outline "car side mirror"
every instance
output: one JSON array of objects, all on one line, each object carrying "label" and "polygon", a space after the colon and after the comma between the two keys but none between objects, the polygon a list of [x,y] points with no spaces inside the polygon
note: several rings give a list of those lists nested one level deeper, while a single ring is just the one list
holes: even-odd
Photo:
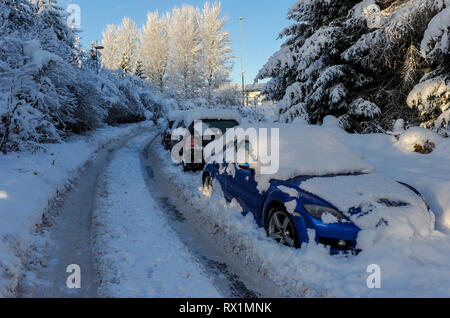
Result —
[{"label": "car side mirror", "polygon": [[253,170],[250,165],[249,163],[243,163],[245,164],[241,164],[240,163],[239,168],[246,170]]}]

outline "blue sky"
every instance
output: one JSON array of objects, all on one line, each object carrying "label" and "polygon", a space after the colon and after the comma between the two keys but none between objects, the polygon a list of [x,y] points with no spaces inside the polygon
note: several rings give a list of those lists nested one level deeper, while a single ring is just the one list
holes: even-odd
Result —
[{"label": "blue sky", "polygon": [[[246,83],[252,83],[258,71],[273,53],[279,49],[281,41],[276,39],[280,31],[290,23],[286,18],[288,9],[296,1],[292,0],[222,0],[223,15],[229,18],[226,29],[233,34],[231,38],[234,48],[235,64],[230,78],[237,83],[241,83],[240,60],[240,34],[238,17],[242,16],[246,19],[244,23],[244,64],[246,71]],[[94,40],[101,40],[103,29],[109,24],[119,24],[124,16],[130,17],[140,26],[145,23],[147,12],[157,10],[161,13],[170,11],[172,7],[181,5],[185,3],[195,6],[202,7],[205,0],[96,0],[58,0],[59,4],[64,7],[69,3],[78,4],[81,8],[82,45],[89,48],[89,43]]]}]

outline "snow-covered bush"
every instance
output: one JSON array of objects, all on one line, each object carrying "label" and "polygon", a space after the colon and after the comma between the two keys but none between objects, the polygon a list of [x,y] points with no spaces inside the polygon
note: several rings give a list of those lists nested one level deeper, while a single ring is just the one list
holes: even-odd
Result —
[{"label": "snow-covered bush", "polygon": [[433,152],[440,137],[435,133],[427,129],[422,128],[418,127],[412,127],[407,130],[401,134],[399,138],[398,145],[401,149],[407,152],[415,152],[423,154],[428,154]]},{"label": "snow-covered bush", "polygon": [[79,46],[75,31],[68,28],[66,24],[66,13],[52,0],[33,2],[26,0],[0,0],[0,150],[4,152],[39,147],[40,143],[58,142],[63,138],[74,133],[80,133],[98,128],[106,123],[113,124],[136,122],[152,116],[149,111],[153,112],[157,105],[152,101],[153,91],[149,84],[137,78],[105,71],[97,74],[97,62],[92,52],[85,52]]}]

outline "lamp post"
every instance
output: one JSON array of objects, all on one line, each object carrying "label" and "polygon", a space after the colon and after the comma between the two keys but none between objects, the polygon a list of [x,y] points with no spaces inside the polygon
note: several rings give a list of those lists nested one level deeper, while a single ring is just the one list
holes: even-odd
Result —
[{"label": "lamp post", "polygon": [[99,61],[98,50],[101,50],[105,48],[97,43],[99,42],[97,41],[96,40],[95,45],[94,47],[96,51],[96,55],[97,71],[97,75],[99,72],[99,67],[100,69]]},{"label": "lamp post", "polygon": [[240,35],[241,55],[241,64],[242,84],[242,91],[243,105],[247,104],[246,103],[245,85],[245,76],[244,63],[243,44],[243,25],[242,23],[244,19],[245,18],[241,17],[239,18],[240,22]]}]

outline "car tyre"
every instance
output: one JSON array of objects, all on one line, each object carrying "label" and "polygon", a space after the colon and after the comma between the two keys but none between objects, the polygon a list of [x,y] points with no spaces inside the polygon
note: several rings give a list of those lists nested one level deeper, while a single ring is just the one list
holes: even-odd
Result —
[{"label": "car tyre", "polygon": [[271,208],[268,214],[266,225],[266,230],[268,237],[273,239],[279,243],[289,247],[297,248],[301,248],[301,243],[300,243],[296,227],[292,217],[286,210],[284,207],[276,206]]}]

